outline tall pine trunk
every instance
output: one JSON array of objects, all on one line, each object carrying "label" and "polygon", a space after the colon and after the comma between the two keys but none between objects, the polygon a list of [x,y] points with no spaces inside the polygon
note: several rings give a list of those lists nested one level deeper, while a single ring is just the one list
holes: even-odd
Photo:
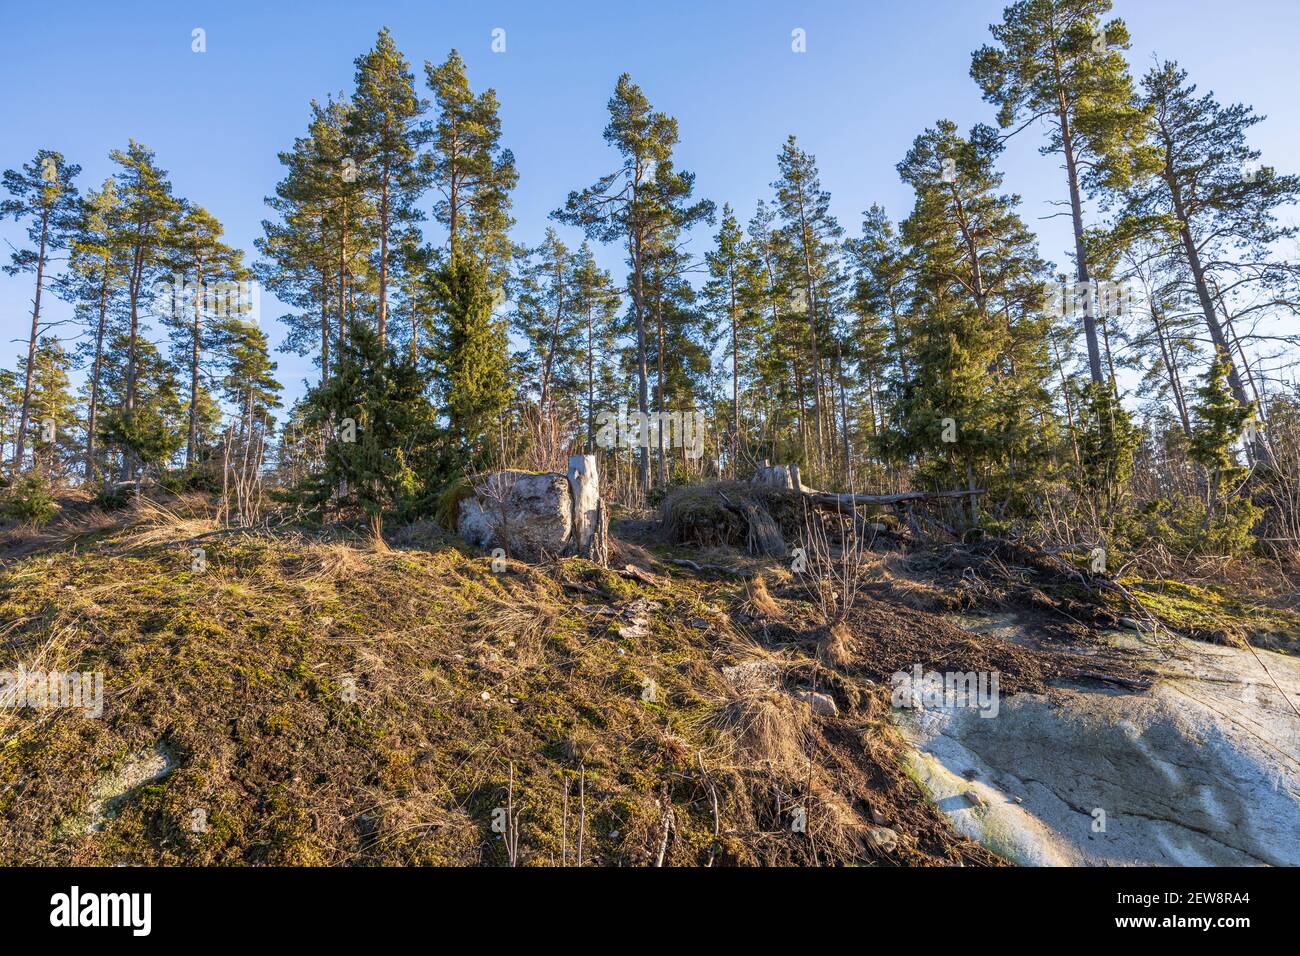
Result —
[{"label": "tall pine trunk", "polygon": [[191,339],[191,372],[190,395],[188,414],[188,427],[185,463],[187,468],[192,466],[195,458],[197,442],[197,421],[200,359],[201,355],[201,292],[203,281],[203,272],[201,263],[196,266],[195,299],[192,320]]},{"label": "tall pine trunk", "polygon": [[85,468],[85,479],[88,484],[97,477],[97,468],[95,460],[96,451],[95,447],[104,338],[106,330],[106,312],[107,308],[109,257],[105,256],[103,266],[104,271],[101,285],[99,314],[96,330],[95,349],[90,378],[90,392],[87,425],[87,438]]},{"label": "tall pine trunk", "polygon": [[[1077,157],[1064,92],[1059,92],[1058,97],[1058,117],[1062,138],[1062,147],[1067,171],[1076,261],[1076,280],[1081,285],[1088,285],[1091,281],[1087,260]],[[1102,384],[1104,380],[1100,345],[1091,303],[1096,298],[1090,291],[1086,294],[1083,320],[1091,380],[1095,384]]]},{"label": "tall pine trunk", "polygon": [[36,285],[28,347],[24,389],[19,428],[17,434],[13,470],[15,475],[21,471],[27,430],[29,422],[31,397],[33,385],[34,363],[39,327],[39,320],[48,229],[49,208],[42,208],[41,229],[38,251],[36,274]]}]

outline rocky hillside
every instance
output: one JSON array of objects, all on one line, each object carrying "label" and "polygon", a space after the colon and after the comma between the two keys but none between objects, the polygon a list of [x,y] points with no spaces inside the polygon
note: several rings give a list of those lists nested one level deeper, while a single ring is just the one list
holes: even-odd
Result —
[{"label": "rocky hillside", "polygon": [[[753,865],[762,864],[996,865],[1003,862],[933,796],[890,704],[895,675],[914,666],[999,674],[1002,695],[1056,695],[1062,686],[1136,695],[1160,677],[1148,659],[1093,639],[1092,613],[1114,622],[1117,612],[1044,579],[1031,595],[984,569],[972,572],[882,538],[870,559],[862,594],[842,627],[827,629],[813,596],[782,562],[614,539],[610,570],[576,557],[529,565],[483,556],[434,526],[407,526],[380,549],[365,541],[286,527],[240,531],[217,527],[203,498],[143,503],[112,515],[86,511],[43,532],[9,531],[0,556],[0,671],[102,673],[102,708],[0,708],[0,864],[129,864]],[[961,625],[951,611],[1019,607],[1043,639],[1026,643]]]}]

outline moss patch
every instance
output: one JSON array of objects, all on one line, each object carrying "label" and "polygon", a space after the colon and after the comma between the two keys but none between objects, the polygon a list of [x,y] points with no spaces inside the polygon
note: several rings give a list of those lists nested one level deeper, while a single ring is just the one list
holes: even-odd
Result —
[{"label": "moss patch", "polygon": [[1167,626],[1191,638],[1241,647],[1248,641],[1255,646],[1291,653],[1300,653],[1300,611],[1272,607],[1235,595],[1223,586],[1191,584],[1168,579],[1138,580],[1123,582],[1149,612]]}]

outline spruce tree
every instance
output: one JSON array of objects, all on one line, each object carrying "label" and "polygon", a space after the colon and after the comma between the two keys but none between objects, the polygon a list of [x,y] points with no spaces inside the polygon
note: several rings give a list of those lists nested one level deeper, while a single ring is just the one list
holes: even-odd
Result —
[{"label": "spruce tree", "polygon": [[440,411],[446,416],[449,458],[443,476],[450,477],[468,465],[475,467],[492,458],[490,438],[510,400],[508,337],[505,324],[494,316],[488,266],[459,255],[430,276],[436,319],[436,337],[431,349]]},{"label": "spruce tree", "polygon": [[[0,369],[0,459],[2,461],[6,445],[16,445],[17,434],[21,411],[23,391],[16,373],[10,369]],[[0,484],[4,480],[0,476]]]},{"label": "spruce tree", "polygon": [[915,271],[915,315],[908,339],[907,374],[897,391],[892,409],[895,427],[881,438],[882,449],[897,461],[915,461],[921,481],[933,487],[970,487],[968,520],[978,521],[976,489],[981,486],[1001,495],[1006,506],[1023,497],[1036,469],[1030,466],[1043,447],[1041,428],[1032,413],[1048,404],[1043,382],[1047,373],[1045,356],[1032,357],[1024,343],[1042,339],[1045,264],[1038,256],[1035,238],[1016,212],[1020,197],[998,193],[1003,178],[993,164],[1001,148],[995,131],[977,125],[966,139],[959,135],[954,123],[944,120],[918,138],[899,168],[900,176],[917,192],[913,212],[901,227]]},{"label": "spruce tree", "polygon": [[[73,459],[79,444],[75,433],[79,428],[75,399],[69,388],[71,361],[58,339],[43,336],[35,352],[30,378],[32,385],[30,396],[30,433],[28,437],[31,444],[35,471],[48,478],[59,478],[65,470],[65,464]],[[25,372],[25,362],[20,361],[20,369]]]},{"label": "spruce tree", "polygon": [[1075,440],[1078,447],[1078,464],[1073,483],[1092,512],[1092,520],[1104,533],[1114,527],[1133,473],[1135,452],[1142,437],[1112,384],[1089,382],[1076,399],[1076,406],[1079,410],[1079,424]]},{"label": "spruce tree", "polygon": [[[184,445],[186,436],[185,404],[173,365],[166,360],[152,342],[142,336],[137,338],[134,348],[135,360],[129,364],[112,363],[106,367],[104,385],[105,407],[100,436],[105,444],[118,450],[123,473],[138,474],[140,469],[161,474]],[[124,355],[131,349],[130,334],[129,330],[114,335],[109,345],[109,354]],[[128,395],[134,396],[128,407]]]},{"label": "spruce tree", "polygon": [[1234,447],[1243,438],[1243,431],[1254,418],[1253,410],[1240,404],[1234,397],[1228,382],[1230,360],[1220,351],[1212,361],[1198,390],[1189,455],[1201,466],[1205,479],[1204,498],[1205,514],[1203,529],[1211,539],[1212,546],[1206,550],[1233,552],[1242,550],[1250,544],[1249,530],[1262,513],[1241,490],[1250,468],[1238,464]]},{"label": "spruce tree", "polygon": [[365,321],[351,320],[338,359],[336,374],[308,394],[302,419],[307,427],[327,430],[330,436],[325,445],[322,466],[306,482],[304,501],[322,510],[332,502],[337,511],[358,511],[365,519],[376,543],[382,545],[383,514],[398,508],[417,490],[416,474],[411,465],[418,442],[426,438],[432,422],[432,410],[424,394],[419,367],[379,340],[378,332]]}]

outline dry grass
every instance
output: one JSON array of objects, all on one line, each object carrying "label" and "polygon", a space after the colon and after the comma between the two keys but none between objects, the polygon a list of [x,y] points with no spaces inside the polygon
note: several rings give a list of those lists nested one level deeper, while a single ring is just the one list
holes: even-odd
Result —
[{"label": "dry grass", "polygon": [[781,620],[784,616],[784,612],[768,590],[764,576],[760,574],[749,580],[746,585],[746,609],[755,616],[775,620]]},{"label": "dry grass", "polygon": [[735,756],[783,777],[792,777],[807,761],[806,737],[810,718],[808,707],[781,690],[743,689],[735,693],[709,717],[710,725],[722,732],[734,749]]},{"label": "dry grass", "polygon": [[816,652],[817,660],[829,667],[846,667],[853,659],[851,632],[844,622],[837,622],[828,628],[824,636],[819,639]]}]

